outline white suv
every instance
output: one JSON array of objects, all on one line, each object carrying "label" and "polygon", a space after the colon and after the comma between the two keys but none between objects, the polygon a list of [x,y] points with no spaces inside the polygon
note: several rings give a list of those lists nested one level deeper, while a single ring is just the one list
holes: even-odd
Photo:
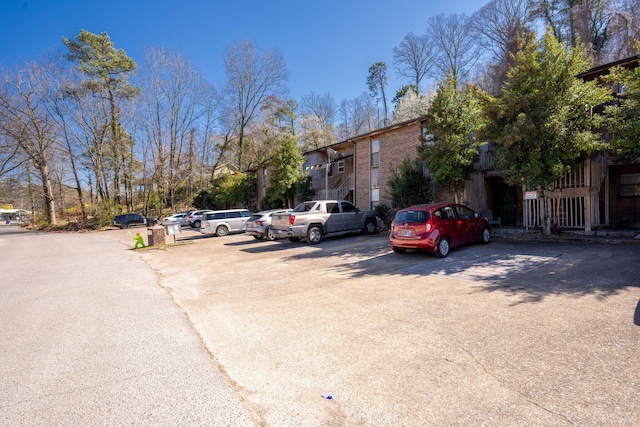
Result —
[{"label": "white suv", "polygon": [[187,224],[189,225],[193,228],[200,228],[202,214],[206,212],[211,212],[211,210],[199,210],[192,212],[187,218]]},{"label": "white suv", "polygon": [[202,214],[200,229],[201,234],[214,234],[220,237],[225,236],[231,232],[243,232],[245,231],[244,227],[246,222],[251,216],[252,212],[246,209],[232,209],[228,210],[209,211]]}]

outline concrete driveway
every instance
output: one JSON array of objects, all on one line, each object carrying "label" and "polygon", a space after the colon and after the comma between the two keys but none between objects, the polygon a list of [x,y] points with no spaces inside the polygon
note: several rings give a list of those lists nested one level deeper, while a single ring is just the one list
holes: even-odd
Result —
[{"label": "concrete driveway", "polygon": [[[640,417],[640,267],[640,246],[627,245],[499,241],[455,249],[446,260],[416,252],[399,255],[390,252],[385,235],[327,239],[315,247],[302,243],[257,241],[246,235],[204,238],[188,230],[179,236],[179,243],[164,250],[136,251],[157,272],[160,282],[183,310],[239,393],[257,423],[270,426],[391,426],[496,425],[539,426],[636,426]],[[103,234],[133,246],[127,231],[115,230]]]}]

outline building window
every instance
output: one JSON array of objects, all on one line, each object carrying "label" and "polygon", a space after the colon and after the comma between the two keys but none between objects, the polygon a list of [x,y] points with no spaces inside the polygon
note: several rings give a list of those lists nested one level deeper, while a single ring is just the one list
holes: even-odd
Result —
[{"label": "building window", "polygon": [[379,195],[379,189],[372,189],[371,192],[371,198],[370,209],[374,209],[380,202]]},{"label": "building window", "polygon": [[422,136],[424,141],[426,145],[434,145],[435,140],[435,136],[430,132],[428,128],[424,127],[422,127]]},{"label": "building window", "polygon": [[378,166],[379,164],[379,140],[376,139],[371,141],[371,166]]},{"label": "building window", "polygon": [[636,196],[640,196],[640,174],[625,174],[620,176],[619,193],[620,197]]},{"label": "building window", "polygon": [[344,173],[345,168],[344,167],[344,161],[338,161],[337,164],[337,169],[338,173]]},{"label": "building window", "polygon": [[371,189],[375,189],[379,188],[379,167],[372,167],[370,177],[371,175]]},{"label": "building window", "polygon": [[371,141],[371,155],[370,178],[370,205],[372,210],[379,202],[379,160],[379,140],[376,139]]}]

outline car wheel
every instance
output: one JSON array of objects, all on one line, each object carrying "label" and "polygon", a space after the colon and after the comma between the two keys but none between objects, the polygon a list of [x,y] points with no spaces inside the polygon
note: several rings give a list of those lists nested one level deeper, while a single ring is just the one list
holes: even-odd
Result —
[{"label": "car wheel", "polygon": [[216,230],[216,235],[219,237],[223,237],[229,234],[229,229],[225,226],[219,226]]},{"label": "car wheel", "polygon": [[265,236],[267,240],[271,241],[275,241],[277,238],[277,236],[275,235],[270,227],[268,227],[265,232]]},{"label": "car wheel", "polygon": [[317,244],[321,242],[322,238],[322,233],[321,229],[317,226],[313,226],[311,227],[310,227],[307,233],[307,242],[310,244]]},{"label": "car wheel", "polygon": [[485,227],[482,231],[481,238],[481,242],[484,244],[488,244],[490,240],[491,234],[490,229],[487,227]]},{"label": "car wheel", "polygon": [[373,220],[367,220],[365,223],[364,230],[365,234],[370,234],[368,235],[375,233],[376,229],[377,229],[376,222]]},{"label": "car wheel", "polygon": [[299,237],[289,237],[288,240],[292,242],[298,242],[302,239]]},{"label": "car wheel", "polygon": [[199,230],[201,223],[201,221],[199,220],[195,220],[193,224],[193,228],[198,228]]},{"label": "car wheel", "polygon": [[392,247],[394,253],[399,254],[404,254],[406,251],[406,249],[402,248]]},{"label": "car wheel", "polygon": [[450,244],[448,238],[444,237],[443,237],[438,241],[437,246],[436,256],[443,258],[447,256],[450,250]]}]

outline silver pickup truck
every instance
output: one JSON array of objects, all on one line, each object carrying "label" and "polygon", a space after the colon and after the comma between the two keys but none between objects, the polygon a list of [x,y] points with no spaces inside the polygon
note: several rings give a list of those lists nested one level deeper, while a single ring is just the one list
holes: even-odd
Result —
[{"label": "silver pickup truck", "polygon": [[371,211],[361,211],[350,202],[343,200],[320,200],[304,202],[295,207],[290,213],[273,214],[271,228],[274,234],[280,238],[286,237],[292,241],[298,241],[304,238],[311,244],[318,244],[324,236],[330,236],[351,233],[361,233],[372,234],[377,230],[378,222],[376,214]]}]

